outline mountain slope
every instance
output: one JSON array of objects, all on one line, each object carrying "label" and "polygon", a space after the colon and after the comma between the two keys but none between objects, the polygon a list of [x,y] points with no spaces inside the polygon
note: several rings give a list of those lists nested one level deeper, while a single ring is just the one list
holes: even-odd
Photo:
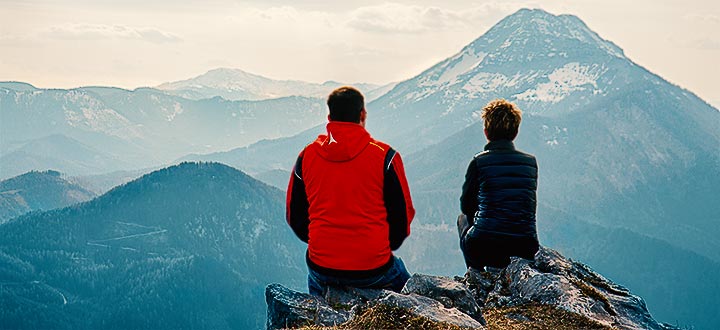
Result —
[{"label": "mountain slope", "polygon": [[[609,41],[602,39],[575,16],[567,15],[555,16],[544,11],[523,9],[503,19],[486,33],[454,55],[409,80],[400,83],[391,91],[368,106],[375,111],[367,125],[375,135],[397,145],[400,150],[416,151],[435,143],[480,120],[478,112],[483,105],[495,98],[505,98],[516,103],[527,113],[558,117],[577,112],[596,112],[608,105],[631,107],[634,102],[627,97],[639,100],[666,97],[692,111],[684,114],[690,121],[697,122],[702,131],[709,132],[715,141],[720,137],[717,128],[707,122],[712,108],[693,94],[669,83],[627,59],[621,49]],[[657,110],[672,111],[674,107],[666,105]]]},{"label": "mountain slope", "polygon": [[116,171],[107,173],[92,175],[88,175],[74,176],[70,178],[71,181],[76,183],[97,194],[101,195],[107,192],[113,188],[136,179],[150,172],[160,169],[160,167],[152,168],[127,171]]},{"label": "mountain slope", "polygon": [[[591,222],[613,227],[621,227],[668,241],[675,245],[720,261],[720,246],[715,237],[720,234],[717,223],[720,218],[720,208],[713,200],[720,179],[705,175],[720,170],[720,156],[712,150],[712,141],[695,140],[690,143],[692,127],[678,133],[672,128],[650,120],[652,107],[643,104],[626,109],[610,109],[587,113],[569,114],[560,118],[525,115],[517,145],[521,148],[538,156],[540,168],[539,195],[548,205]],[[485,142],[481,123],[477,123],[435,146],[408,157],[408,171],[416,191],[428,191],[460,188],[468,162],[474,154],[481,151]],[[675,128],[683,124],[682,118],[673,118]]]},{"label": "mountain slope", "polygon": [[281,170],[290,171],[298,155],[302,148],[313,141],[317,136],[325,131],[324,125],[318,125],[293,136],[289,137],[259,141],[248,146],[237,148],[224,152],[220,152],[208,154],[194,154],[188,155],[180,159],[182,161],[213,161],[227,164],[252,174],[262,173],[273,170]]},{"label": "mountain slope", "polygon": [[[184,97],[190,99],[197,99],[210,98],[218,96],[230,100],[259,100],[293,96],[300,96],[324,99],[333,89],[347,84],[331,81],[319,84],[293,80],[275,80],[243,71],[238,69],[218,68],[196,77],[185,80],[161,84],[157,88],[170,94]],[[372,91],[382,86],[370,84],[351,84],[365,91]]]},{"label": "mountain slope", "polygon": [[[676,160],[663,166],[640,159],[647,150],[635,150],[614,139],[622,136],[596,131],[603,121],[600,117],[571,114],[559,118],[525,115],[516,145],[522,150],[536,154],[539,163],[538,224],[541,242],[559,249],[567,255],[587,263],[612,278],[621,281],[646,298],[649,308],[659,319],[693,325],[700,329],[714,329],[720,321],[707,307],[718,288],[720,265],[717,259],[717,221],[711,218],[718,208],[713,204],[715,181],[704,175],[709,169],[703,169],[703,154],[699,152],[693,168],[683,168]],[[407,250],[415,259],[446,260],[442,247],[456,244],[457,237],[450,224],[459,211],[459,195],[468,163],[474,154],[482,150],[484,139],[482,123],[476,123],[436,145],[408,157],[406,166],[418,212],[418,221],[429,223],[415,232],[417,242],[411,239]],[[611,150],[590,143],[591,137],[603,135],[610,139],[606,145],[615,147]],[[593,122],[579,137],[569,128],[580,126],[578,122]],[[636,162],[625,171],[613,168],[624,162]],[[449,267],[447,260],[437,268]],[[428,245],[432,237],[440,242]],[[627,123],[639,127],[642,123]],[[598,156],[603,162],[594,161]]]},{"label": "mountain slope", "polygon": [[201,329],[262,328],[265,308],[261,304],[263,288],[269,281],[281,281],[301,288],[304,284],[303,247],[283,222],[283,192],[259,182],[236,170],[220,164],[184,163],[151,173],[119,187],[91,201],[69,208],[16,218],[0,227],[4,237],[0,240],[0,276],[7,285],[0,286],[3,308],[0,314],[2,324],[15,328],[91,329],[150,328],[166,329],[185,328]]},{"label": "mountain slope", "polygon": [[92,199],[96,194],[82,187],[63,178],[59,172],[51,171],[38,172],[34,171],[0,182],[0,224],[10,219],[28,212],[56,209]]},{"label": "mountain slope", "polygon": [[43,170],[52,169],[71,174],[85,174],[106,172],[132,166],[130,162],[87,145],[77,140],[61,134],[53,134],[28,141],[18,141],[11,151],[0,156],[0,179],[10,178],[32,170]]}]

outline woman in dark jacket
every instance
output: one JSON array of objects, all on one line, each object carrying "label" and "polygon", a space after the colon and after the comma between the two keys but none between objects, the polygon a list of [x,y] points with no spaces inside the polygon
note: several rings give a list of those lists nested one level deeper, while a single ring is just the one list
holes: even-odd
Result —
[{"label": "woman in dark jacket", "polygon": [[486,137],[489,142],[481,153],[476,154],[469,165],[462,189],[461,204],[462,214],[458,218],[458,229],[460,237],[460,244],[467,266],[482,270],[484,267],[503,268],[510,264],[510,257],[515,256],[532,260],[539,247],[536,228],[536,214],[537,164],[535,157],[515,149],[513,141],[517,135],[521,119],[521,111],[513,104],[504,100],[494,100],[482,109]]}]

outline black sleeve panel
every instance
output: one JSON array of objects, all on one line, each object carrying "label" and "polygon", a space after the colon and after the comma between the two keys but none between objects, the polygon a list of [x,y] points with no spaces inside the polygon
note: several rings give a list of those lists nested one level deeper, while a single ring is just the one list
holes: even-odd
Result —
[{"label": "black sleeve panel", "polygon": [[465,177],[465,181],[462,187],[462,193],[460,199],[461,209],[462,213],[466,215],[470,224],[472,225],[474,216],[478,208],[478,203],[477,196],[479,188],[477,166],[474,158],[469,165]]},{"label": "black sleeve panel", "polygon": [[384,202],[387,213],[387,220],[389,224],[389,237],[391,250],[396,250],[400,247],[404,240],[408,235],[408,222],[405,198],[401,183],[392,162],[396,152],[391,148],[386,155],[384,165],[385,165],[384,186]]},{"label": "black sleeve panel", "polygon": [[308,235],[309,231],[309,203],[306,192],[304,182],[302,179],[302,155],[300,155],[297,160],[291,176],[290,191],[288,192],[289,198],[288,205],[287,220],[294,232],[300,240],[307,243],[309,239]]}]

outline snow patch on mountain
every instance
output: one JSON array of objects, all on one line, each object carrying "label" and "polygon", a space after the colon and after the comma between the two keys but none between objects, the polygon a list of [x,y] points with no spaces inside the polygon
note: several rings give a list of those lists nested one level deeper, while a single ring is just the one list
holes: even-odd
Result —
[{"label": "snow patch on mountain", "polygon": [[157,106],[160,111],[165,115],[166,121],[170,122],[174,120],[176,116],[184,112],[184,108],[182,106],[179,102],[175,101],[170,104],[168,104],[157,95],[151,95],[150,98]]},{"label": "snow patch on mountain", "polygon": [[602,90],[598,88],[597,79],[608,69],[604,66],[595,64],[591,65],[582,65],[576,62],[566,64],[560,68],[556,69],[547,76],[548,81],[539,84],[534,88],[529,89],[521,93],[513,95],[514,98],[525,101],[538,101],[552,103],[558,103],[575,91],[583,91],[591,88],[594,94],[602,93]]},{"label": "snow patch on mountain", "polygon": [[502,86],[509,85],[509,81],[514,83],[519,77],[518,74],[511,79],[504,75],[503,74],[495,73],[480,72],[469,80],[469,81],[461,88],[469,93],[471,97],[476,94],[493,92]]},{"label": "snow patch on mountain", "polygon": [[545,144],[550,147],[556,147],[560,145],[567,145],[568,141],[568,128],[556,126],[550,127],[547,125],[542,125],[541,127],[542,129],[540,133],[543,140],[545,140]]},{"label": "snow patch on mountain", "polygon": [[442,84],[454,85],[460,81],[459,77],[480,65],[487,54],[482,52],[477,54],[471,50],[471,51],[458,54],[448,62],[447,66],[443,68],[444,70],[442,74],[432,85],[444,85]]},{"label": "snow patch on mountain", "polygon": [[140,128],[135,124],[118,112],[108,107],[100,100],[82,91],[76,90],[72,90],[58,96],[63,102],[62,109],[65,120],[69,126],[93,132],[98,132],[128,140],[142,138],[143,134]]}]

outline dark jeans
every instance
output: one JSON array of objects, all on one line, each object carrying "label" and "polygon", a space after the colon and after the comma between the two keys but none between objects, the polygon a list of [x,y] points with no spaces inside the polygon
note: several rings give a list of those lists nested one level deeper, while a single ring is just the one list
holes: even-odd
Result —
[{"label": "dark jeans", "polygon": [[336,286],[346,286],[360,288],[387,289],[397,292],[400,292],[410,277],[410,275],[406,269],[404,264],[400,258],[394,256],[393,266],[388,269],[386,273],[372,277],[359,279],[351,278],[344,278],[324,275],[315,271],[311,268],[308,269],[308,285],[309,293],[316,296],[323,296],[329,285]]},{"label": "dark jeans", "polygon": [[526,259],[533,260],[535,254],[539,248],[538,238],[521,236],[507,235],[479,230],[470,226],[464,215],[458,216],[458,230],[460,237],[460,245],[467,267],[471,267],[482,271],[486,267],[503,268],[509,265],[511,261],[510,257],[518,257]]}]

